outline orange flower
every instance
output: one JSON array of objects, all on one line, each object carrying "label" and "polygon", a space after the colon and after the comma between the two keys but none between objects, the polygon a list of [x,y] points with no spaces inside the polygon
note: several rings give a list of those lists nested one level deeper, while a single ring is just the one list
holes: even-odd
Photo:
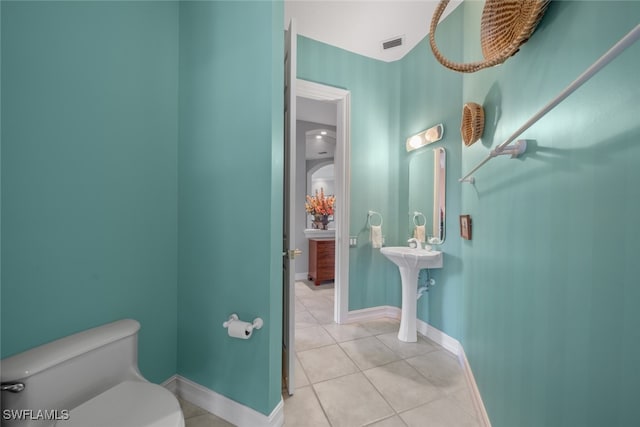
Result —
[{"label": "orange flower", "polygon": [[308,195],[307,194],[306,199],[305,208],[306,212],[312,215],[334,215],[335,196],[331,195],[325,197],[324,190],[321,186],[320,193],[316,189],[314,198]]}]

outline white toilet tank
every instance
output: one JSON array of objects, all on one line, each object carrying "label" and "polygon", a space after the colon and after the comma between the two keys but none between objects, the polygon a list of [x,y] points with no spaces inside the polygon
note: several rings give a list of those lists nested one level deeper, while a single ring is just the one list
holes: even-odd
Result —
[{"label": "white toilet tank", "polygon": [[[137,422],[137,426],[150,425],[178,427],[185,424],[177,399],[167,390],[160,386],[149,383],[140,374],[137,364],[137,334],[141,325],[135,320],[125,319],[88,330],[48,343],[2,360],[0,365],[2,386],[1,419],[2,426],[23,427],[40,427],[57,425],[78,425],[79,418],[88,417],[98,424],[100,418],[111,413],[125,419],[151,420]],[[133,402],[131,415],[117,408],[111,410],[110,405],[119,405],[118,399]],[[21,389],[23,384],[23,390],[14,393],[3,389],[8,388]],[[136,405],[136,396],[140,396],[140,405]],[[110,425],[108,420],[100,425]],[[153,413],[161,408],[160,414]]]}]

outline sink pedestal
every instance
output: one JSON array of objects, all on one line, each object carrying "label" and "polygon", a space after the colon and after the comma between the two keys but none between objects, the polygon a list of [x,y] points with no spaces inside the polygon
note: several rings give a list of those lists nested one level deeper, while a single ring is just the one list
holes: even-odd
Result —
[{"label": "sink pedestal", "polygon": [[417,307],[417,287],[419,270],[413,268],[399,267],[402,284],[402,295],[401,318],[400,326],[398,336],[398,340],[405,342],[417,342],[417,329],[416,325]]}]

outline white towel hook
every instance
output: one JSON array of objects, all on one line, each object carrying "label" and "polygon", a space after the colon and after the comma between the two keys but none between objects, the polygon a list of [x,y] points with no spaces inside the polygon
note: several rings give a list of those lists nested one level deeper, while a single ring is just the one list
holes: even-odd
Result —
[{"label": "white towel hook", "polygon": [[[370,210],[368,213],[368,223],[369,227],[374,226],[382,226],[383,222],[383,218],[381,214],[378,212],[377,212]],[[377,216],[375,215],[379,216],[380,222],[378,225],[372,224],[371,220],[373,216]]]}]

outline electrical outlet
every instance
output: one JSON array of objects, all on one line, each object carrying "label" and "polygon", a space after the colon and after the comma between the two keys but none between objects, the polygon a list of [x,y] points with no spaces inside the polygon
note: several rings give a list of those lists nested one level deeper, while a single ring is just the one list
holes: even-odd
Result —
[{"label": "electrical outlet", "polygon": [[357,236],[350,236],[349,239],[349,247],[356,247],[357,245]]}]

